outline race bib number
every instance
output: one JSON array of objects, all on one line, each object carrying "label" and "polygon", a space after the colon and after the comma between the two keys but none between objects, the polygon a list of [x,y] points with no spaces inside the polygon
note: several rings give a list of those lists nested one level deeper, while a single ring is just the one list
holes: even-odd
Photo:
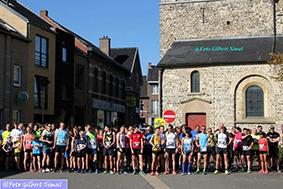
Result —
[{"label": "race bib number", "polygon": [[240,144],[241,142],[241,140],[235,140],[236,145],[237,144]]},{"label": "race bib number", "polygon": [[243,151],[248,151],[249,150],[249,146],[243,146]]},{"label": "race bib number", "polygon": [[91,140],[90,143],[91,147],[94,149],[95,149],[97,145],[96,144],[95,140]]},{"label": "race bib number", "polygon": [[139,145],[140,147],[140,142],[134,142],[134,146],[138,147]]},{"label": "race bib number", "polygon": [[265,148],[264,147],[264,144],[260,144],[259,147],[261,149]]},{"label": "race bib number", "polygon": [[111,145],[111,142],[107,141],[106,144],[107,147]]},{"label": "race bib number", "polygon": [[207,152],[207,147],[205,146],[206,147],[201,146],[200,148],[201,152]]},{"label": "race bib number", "polygon": [[66,140],[63,139],[59,139],[58,141],[58,145],[59,144],[63,145],[66,144]]},{"label": "race bib number", "polygon": [[32,141],[26,141],[26,144],[30,144],[28,145],[32,144]]}]

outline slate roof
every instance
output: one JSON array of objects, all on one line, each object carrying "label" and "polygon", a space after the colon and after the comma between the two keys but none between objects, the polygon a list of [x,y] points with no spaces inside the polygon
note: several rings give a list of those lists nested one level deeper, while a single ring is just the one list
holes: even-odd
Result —
[{"label": "slate roof", "polygon": [[110,53],[110,55],[113,59],[119,63],[130,72],[131,72],[135,62],[134,62],[137,51],[137,48],[111,48]]},{"label": "slate roof", "polygon": [[[20,3],[15,0],[10,0],[9,7],[10,8],[24,17],[33,25],[47,31],[51,32],[55,33],[54,32],[51,28],[53,27],[50,25],[37,15],[27,8]],[[7,5],[5,1],[1,0],[2,3],[6,5]]]},{"label": "slate roof", "polygon": [[151,69],[148,70],[148,81],[158,81],[158,67],[156,66],[151,66]]},{"label": "slate roof", "polygon": [[[177,41],[173,43],[171,47],[164,56],[159,63],[158,67],[164,68],[185,67],[205,65],[209,65],[224,64],[228,65],[231,64],[244,63],[248,64],[255,63],[263,63],[267,62],[270,58],[269,53],[271,53],[273,48],[273,36],[255,36],[251,37],[226,38],[218,39],[203,39],[197,40]],[[283,52],[283,36],[277,36],[276,51],[279,52]]]},{"label": "slate roof", "polygon": [[148,98],[147,91],[147,76],[142,76],[142,84],[140,88],[140,98],[144,99],[147,98]]}]

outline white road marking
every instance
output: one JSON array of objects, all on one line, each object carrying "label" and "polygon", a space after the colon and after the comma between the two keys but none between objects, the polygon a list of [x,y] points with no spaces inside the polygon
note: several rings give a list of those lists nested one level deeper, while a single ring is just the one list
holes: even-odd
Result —
[{"label": "white road marking", "polygon": [[149,175],[149,174],[146,175],[142,177],[146,182],[147,182],[155,189],[170,189],[170,187],[160,180],[158,177]]}]

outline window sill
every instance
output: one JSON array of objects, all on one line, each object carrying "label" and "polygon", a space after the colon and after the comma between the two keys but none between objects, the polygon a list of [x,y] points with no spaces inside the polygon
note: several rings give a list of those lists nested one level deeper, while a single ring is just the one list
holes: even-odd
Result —
[{"label": "window sill", "polygon": [[48,69],[48,66],[43,66],[35,64],[35,67],[41,69]]},{"label": "window sill", "polygon": [[20,87],[22,86],[19,84],[15,84],[14,82],[13,87],[21,88]]},{"label": "window sill", "polygon": [[239,119],[234,122],[237,124],[275,124],[275,122],[276,122],[274,118],[266,117],[261,118],[259,117],[255,117],[253,118],[249,118]]},{"label": "window sill", "polygon": [[201,96],[206,94],[203,92],[190,92],[189,91],[188,96]]}]

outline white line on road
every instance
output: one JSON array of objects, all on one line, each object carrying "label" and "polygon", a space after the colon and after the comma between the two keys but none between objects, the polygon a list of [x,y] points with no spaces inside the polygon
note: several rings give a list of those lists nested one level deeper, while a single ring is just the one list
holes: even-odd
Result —
[{"label": "white line on road", "polygon": [[142,178],[146,181],[155,189],[170,189],[170,187],[163,182],[157,177],[155,176],[146,175],[142,177]]}]

